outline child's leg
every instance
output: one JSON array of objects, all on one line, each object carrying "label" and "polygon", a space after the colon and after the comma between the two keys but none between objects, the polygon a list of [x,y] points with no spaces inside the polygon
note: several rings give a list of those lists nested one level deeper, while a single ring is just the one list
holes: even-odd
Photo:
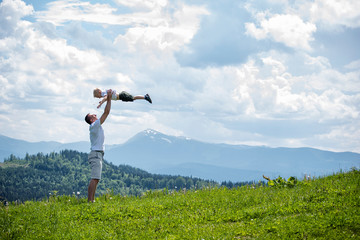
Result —
[{"label": "child's leg", "polygon": [[152,103],[152,101],[149,95],[147,94],[144,96],[139,95],[135,96],[133,96],[125,91],[122,91],[119,95],[119,100],[121,100],[127,102],[131,102],[135,100],[140,100],[138,99],[146,100],[150,103]]},{"label": "child's leg", "polygon": [[150,103],[152,103],[152,101],[149,95],[147,94],[144,96],[138,95],[134,97],[134,100],[143,99],[149,102]]},{"label": "child's leg", "polygon": [[145,97],[140,95],[136,95],[138,96],[134,96],[134,100],[143,99],[145,99]]}]

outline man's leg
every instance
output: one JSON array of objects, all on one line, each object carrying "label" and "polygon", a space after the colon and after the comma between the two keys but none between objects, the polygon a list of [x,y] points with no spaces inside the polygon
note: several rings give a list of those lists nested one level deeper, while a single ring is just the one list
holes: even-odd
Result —
[{"label": "man's leg", "polygon": [[95,197],[95,193],[98,183],[101,178],[102,165],[103,157],[103,151],[102,153],[94,151],[92,151],[89,155],[89,162],[91,166],[91,179],[88,188],[88,202],[94,202]]},{"label": "man's leg", "polygon": [[95,193],[99,179],[91,179],[88,187],[88,202],[94,202],[95,197]]}]

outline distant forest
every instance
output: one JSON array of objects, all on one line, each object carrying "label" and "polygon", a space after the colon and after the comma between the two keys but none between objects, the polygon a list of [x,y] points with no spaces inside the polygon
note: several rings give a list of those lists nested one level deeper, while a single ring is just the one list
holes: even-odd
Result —
[{"label": "distant forest", "polygon": [[[80,197],[86,197],[88,184],[90,179],[90,169],[87,158],[89,154],[71,150],[64,150],[59,153],[41,154],[31,155],[27,154],[24,158],[18,158],[12,155],[2,163],[0,163],[0,201],[15,201],[40,200],[48,197],[53,194],[62,195],[76,195]],[[159,189],[180,190],[185,189],[194,189],[219,186],[218,182],[191,177],[173,176],[167,175],[151,174],[143,170],[126,165],[116,166],[104,160],[103,166],[102,177],[97,189],[97,195],[108,193],[139,196],[144,192],[148,190]],[[224,182],[220,184],[229,187],[235,187],[247,184],[251,184],[252,182],[233,183],[231,182]]]}]

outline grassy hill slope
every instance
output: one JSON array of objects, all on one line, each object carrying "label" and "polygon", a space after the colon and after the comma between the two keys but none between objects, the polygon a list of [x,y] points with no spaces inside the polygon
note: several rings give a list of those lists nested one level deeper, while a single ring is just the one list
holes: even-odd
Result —
[{"label": "grassy hill slope", "polygon": [[89,205],[83,197],[79,199],[74,196],[53,196],[47,201],[36,202],[30,201],[20,205],[4,206],[0,208],[0,239],[155,239],[311,239],[360,239],[360,172],[355,169],[347,173],[342,173],[322,178],[299,182],[293,187],[279,186],[275,187],[259,186],[255,187],[247,186],[232,189],[222,188],[205,188],[201,190],[184,191],[152,191],[140,197],[125,197],[108,193],[97,198],[95,203]]}]

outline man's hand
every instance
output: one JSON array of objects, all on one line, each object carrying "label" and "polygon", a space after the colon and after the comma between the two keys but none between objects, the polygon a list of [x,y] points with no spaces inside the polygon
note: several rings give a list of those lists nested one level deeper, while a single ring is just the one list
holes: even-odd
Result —
[{"label": "man's hand", "polygon": [[107,99],[108,101],[111,100],[112,96],[112,90],[110,89],[108,90],[107,91]]}]

